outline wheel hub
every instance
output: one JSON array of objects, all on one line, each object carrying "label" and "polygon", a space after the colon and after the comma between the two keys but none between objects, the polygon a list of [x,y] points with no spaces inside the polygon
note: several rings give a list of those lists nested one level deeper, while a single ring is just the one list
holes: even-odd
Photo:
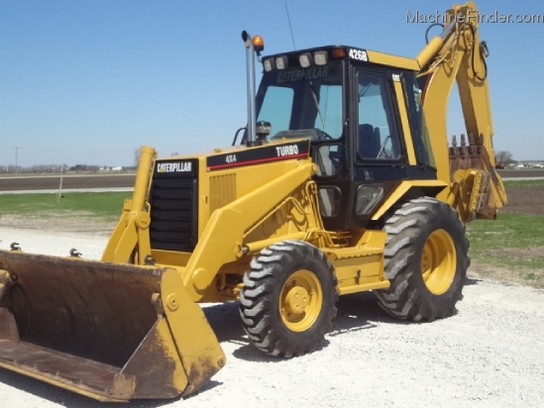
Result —
[{"label": "wheel hub", "polygon": [[288,329],[297,332],[307,331],[315,322],[320,314],[323,302],[323,290],[320,282],[314,273],[308,270],[302,269],[293,273],[284,284],[281,291],[279,306],[281,318]]},{"label": "wheel hub", "polygon": [[306,288],[299,286],[295,286],[288,290],[285,300],[285,306],[288,313],[292,313],[299,314],[305,312],[309,302],[310,295],[306,289]]}]

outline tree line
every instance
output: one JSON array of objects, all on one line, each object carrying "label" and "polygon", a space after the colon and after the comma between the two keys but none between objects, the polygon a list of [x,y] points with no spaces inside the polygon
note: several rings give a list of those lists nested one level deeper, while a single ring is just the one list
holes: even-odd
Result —
[{"label": "tree line", "polygon": [[97,165],[91,165],[79,164],[72,166],[68,166],[67,164],[57,165],[35,165],[24,167],[25,166],[5,165],[0,165],[0,174],[11,173],[11,174],[22,173],[29,173],[52,174],[58,174],[62,172],[71,171],[75,171],[96,172],[100,171],[101,167]]}]

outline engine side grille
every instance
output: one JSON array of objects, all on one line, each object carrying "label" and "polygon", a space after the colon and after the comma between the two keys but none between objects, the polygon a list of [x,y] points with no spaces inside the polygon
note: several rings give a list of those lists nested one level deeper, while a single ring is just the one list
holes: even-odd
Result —
[{"label": "engine side grille", "polygon": [[217,209],[223,207],[236,199],[236,174],[234,173],[210,177],[210,215]]},{"label": "engine side grille", "polygon": [[152,249],[192,252],[197,243],[198,233],[198,160],[191,160],[160,161],[156,163],[149,200],[151,205],[151,213],[150,236]]}]

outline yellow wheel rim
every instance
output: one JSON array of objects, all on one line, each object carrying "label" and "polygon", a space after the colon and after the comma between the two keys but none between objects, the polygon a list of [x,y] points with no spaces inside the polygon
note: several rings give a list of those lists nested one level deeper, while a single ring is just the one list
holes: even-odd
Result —
[{"label": "yellow wheel rim", "polygon": [[442,229],[440,229],[433,232],[428,238],[423,248],[421,266],[423,279],[428,290],[435,295],[439,295],[445,293],[451,285],[455,276],[457,266],[455,244],[450,234]]},{"label": "yellow wheel rim", "polygon": [[302,332],[307,330],[314,324],[318,317],[322,308],[323,300],[323,292],[321,284],[316,275],[312,272],[308,270],[303,269],[295,272],[287,279],[281,290],[279,307],[282,320],[286,327],[292,331],[297,332]]}]

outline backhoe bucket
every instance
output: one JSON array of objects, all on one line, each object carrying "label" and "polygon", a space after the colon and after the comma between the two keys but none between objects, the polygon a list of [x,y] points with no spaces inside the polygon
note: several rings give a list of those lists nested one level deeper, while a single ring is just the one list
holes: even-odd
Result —
[{"label": "backhoe bucket", "polygon": [[137,398],[171,398],[192,393],[209,380],[225,363],[225,356],[200,307],[191,301],[175,269],[155,267],[149,267],[29,254],[16,251],[0,251],[0,366],[102,401],[124,401]]}]

